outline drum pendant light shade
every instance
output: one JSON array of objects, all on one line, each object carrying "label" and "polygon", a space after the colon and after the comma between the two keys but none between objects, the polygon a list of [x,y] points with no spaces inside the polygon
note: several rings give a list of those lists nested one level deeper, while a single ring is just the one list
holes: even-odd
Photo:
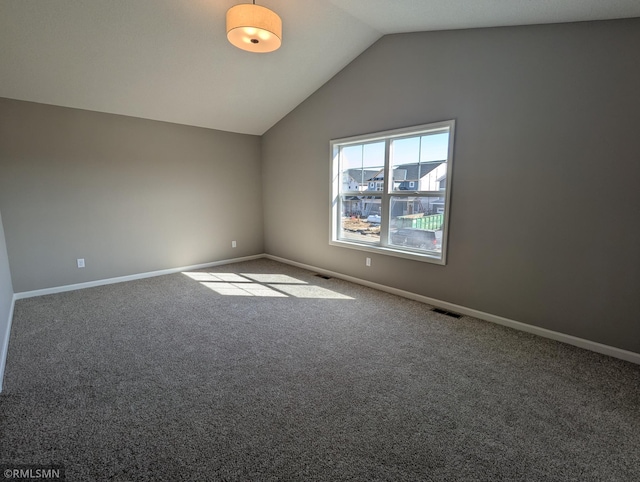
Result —
[{"label": "drum pendant light shade", "polygon": [[275,51],[281,46],[282,32],[282,22],[279,16],[275,13],[267,8],[253,4],[239,4],[227,10],[226,22],[227,37],[230,43],[241,49],[253,52],[263,53]]}]

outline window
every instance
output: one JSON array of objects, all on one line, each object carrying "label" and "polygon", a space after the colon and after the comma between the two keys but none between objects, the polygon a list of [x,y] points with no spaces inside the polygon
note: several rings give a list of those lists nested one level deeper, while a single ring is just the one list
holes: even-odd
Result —
[{"label": "window", "polygon": [[332,207],[330,244],[441,264],[445,264],[450,203],[452,157],[455,121],[451,120],[437,123],[331,141],[332,165]]}]

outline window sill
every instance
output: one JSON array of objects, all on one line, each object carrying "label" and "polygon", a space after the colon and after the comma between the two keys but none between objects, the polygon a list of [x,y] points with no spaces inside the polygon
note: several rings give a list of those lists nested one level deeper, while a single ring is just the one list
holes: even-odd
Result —
[{"label": "window sill", "polygon": [[329,245],[340,247],[391,256],[435,264],[442,265],[446,265],[446,257],[444,252],[435,254],[423,253],[400,249],[396,248],[365,244],[340,240],[330,240]]}]

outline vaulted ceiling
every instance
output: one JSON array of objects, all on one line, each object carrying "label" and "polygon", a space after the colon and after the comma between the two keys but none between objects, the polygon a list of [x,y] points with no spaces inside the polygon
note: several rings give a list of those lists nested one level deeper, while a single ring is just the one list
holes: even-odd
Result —
[{"label": "vaulted ceiling", "polygon": [[261,0],[255,2],[276,11],[283,19],[283,44],[280,50],[267,54],[254,54],[239,50],[226,41],[225,14],[238,0],[0,0],[0,97],[10,98],[251,134],[262,134],[382,36],[391,33],[640,17],[640,1],[634,0]]}]

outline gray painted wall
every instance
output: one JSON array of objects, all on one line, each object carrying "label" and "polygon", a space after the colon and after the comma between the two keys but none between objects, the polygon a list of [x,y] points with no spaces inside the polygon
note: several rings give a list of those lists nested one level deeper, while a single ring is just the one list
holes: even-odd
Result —
[{"label": "gray painted wall", "polygon": [[[14,289],[21,292],[263,253],[263,235],[259,137],[5,99],[0,99],[0,200]],[[76,258],[86,258],[86,269],[76,268]],[[231,240],[237,240],[238,248],[231,249]]]},{"label": "gray painted wall", "polygon": [[0,392],[2,389],[2,385],[4,373],[4,368],[6,360],[6,352],[8,344],[11,309],[13,294],[14,294],[12,284],[9,263],[7,254],[1,212],[0,214]]},{"label": "gray painted wall", "polygon": [[[268,253],[534,325],[640,353],[640,324],[637,317],[640,288],[640,74],[640,19],[600,22],[391,35],[381,39],[264,135],[262,140],[265,248]],[[455,118],[456,131],[448,265],[442,266],[374,254],[372,267],[365,268],[365,253],[329,245],[329,139],[343,137]]]},{"label": "gray painted wall", "polygon": [[12,299],[14,294],[13,289],[8,258],[7,254],[6,245],[1,212],[0,215],[0,338],[6,330],[7,324],[5,323],[8,319]]}]

